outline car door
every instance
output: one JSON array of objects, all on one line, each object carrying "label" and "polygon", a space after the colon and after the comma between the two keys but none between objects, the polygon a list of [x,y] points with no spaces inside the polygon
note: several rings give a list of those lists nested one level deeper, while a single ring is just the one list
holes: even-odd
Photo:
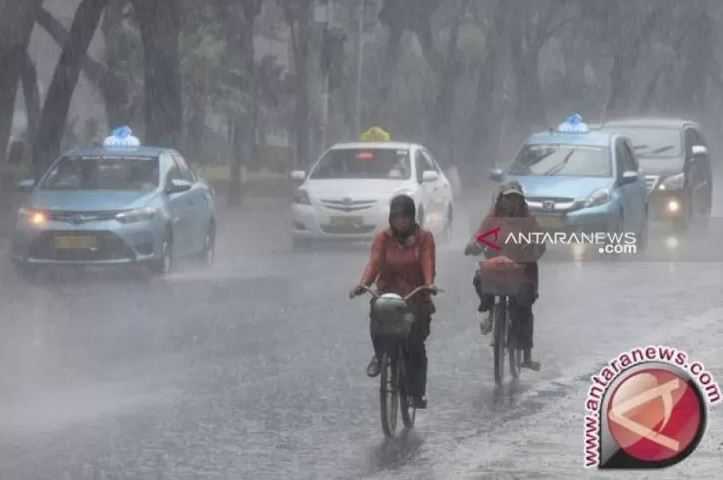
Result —
[{"label": "car door", "polygon": [[167,153],[161,154],[168,157],[166,161],[171,165],[166,178],[167,200],[171,216],[173,235],[173,242],[174,254],[183,256],[190,253],[192,245],[190,239],[193,229],[192,190],[181,192],[172,193],[168,192],[168,188],[173,180],[185,180],[180,168],[174,157]]},{"label": "car door", "polygon": [[687,184],[696,213],[701,213],[708,203],[708,190],[710,187],[710,161],[707,153],[694,152],[693,146],[706,146],[703,141],[702,137],[698,131],[692,127],[686,130],[685,138],[686,140],[686,165],[685,170],[687,178]]},{"label": "car door", "polygon": [[418,186],[419,196],[422,212],[418,212],[419,217],[424,219],[424,223],[428,224],[435,214],[435,207],[433,203],[433,186],[432,182],[423,182],[423,172],[428,169],[427,160],[421,149],[417,149],[415,153],[415,173]]},{"label": "car door", "polygon": [[189,236],[188,241],[190,250],[194,252],[200,251],[204,247],[205,235],[210,219],[209,215],[210,207],[205,186],[199,182],[197,177],[183,157],[177,152],[173,152],[174,159],[179,168],[182,178],[192,184],[192,188],[188,192],[187,196],[189,205]]},{"label": "car door", "polygon": [[637,181],[631,184],[630,193],[630,211],[634,212],[634,232],[640,232],[644,222],[647,221],[646,213],[647,207],[647,189],[644,175],[643,175],[631,144],[627,138],[624,143],[626,169],[638,172],[639,176]]},{"label": "car door", "polygon": [[423,150],[423,154],[425,155],[429,169],[436,172],[439,178],[433,183],[433,188],[432,190],[435,212],[443,222],[446,217],[447,210],[451,200],[451,188],[441,169],[435,159],[428,150]]},{"label": "car door", "polygon": [[623,212],[623,221],[622,228],[623,232],[636,231],[636,214],[635,201],[637,185],[634,183],[625,183],[623,179],[623,175],[626,171],[635,170],[631,163],[627,155],[624,138],[618,138],[616,142],[615,154],[617,167],[616,170],[616,187],[617,192]]}]

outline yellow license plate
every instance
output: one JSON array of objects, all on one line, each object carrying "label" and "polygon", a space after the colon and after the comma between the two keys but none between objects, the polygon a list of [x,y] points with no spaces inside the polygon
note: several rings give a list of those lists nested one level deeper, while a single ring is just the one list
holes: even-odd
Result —
[{"label": "yellow license plate", "polygon": [[563,222],[561,217],[553,216],[537,216],[537,220],[540,226],[545,229],[552,229],[559,228],[563,226]]},{"label": "yellow license plate", "polygon": [[97,239],[93,236],[56,236],[54,239],[55,249],[93,249],[97,248]]},{"label": "yellow license plate", "polygon": [[331,216],[330,219],[330,224],[334,226],[355,226],[363,224],[363,217],[359,216]]}]

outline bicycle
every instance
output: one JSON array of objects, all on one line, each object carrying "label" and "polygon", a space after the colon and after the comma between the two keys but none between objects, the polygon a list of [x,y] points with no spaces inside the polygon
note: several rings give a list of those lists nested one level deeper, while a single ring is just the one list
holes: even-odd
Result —
[{"label": "bicycle", "polygon": [[410,311],[407,301],[421,291],[442,292],[438,289],[422,286],[416,288],[404,297],[391,293],[380,294],[368,287],[361,287],[373,297],[372,308],[372,334],[383,338],[384,352],[379,360],[381,368],[380,381],[380,408],[382,429],[386,437],[392,437],[396,434],[398,412],[401,408],[401,416],[404,426],[409,429],[413,428],[416,415],[416,409],[409,393],[409,386],[405,362],[406,354],[405,350],[407,338],[410,332],[415,319],[414,314]]},{"label": "bicycle", "polygon": [[509,315],[509,307],[510,297],[517,295],[520,284],[524,281],[520,274],[522,266],[511,261],[493,262],[488,260],[479,262],[480,284],[480,293],[494,297],[491,315],[493,323],[493,356],[495,384],[502,385],[504,378],[505,356],[507,356],[511,376],[515,379],[519,378],[521,369],[523,350],[519,345],[517,325],[514,325],[512,319]]}]

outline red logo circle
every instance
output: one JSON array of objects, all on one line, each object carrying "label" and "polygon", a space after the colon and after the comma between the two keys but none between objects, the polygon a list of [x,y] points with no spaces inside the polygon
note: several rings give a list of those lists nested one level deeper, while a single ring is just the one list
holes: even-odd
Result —
[{"label": "red logo circle", "polygon": [[639,371],[622,381],[615,390],[608,405],[607,415],[610,432],[617,443],[629,456],[645,462],[663,462],[681,459],[689,454],[702,434],[705,424],[704,403],[697,388],[691,380],[666,369],[653,368]]}]

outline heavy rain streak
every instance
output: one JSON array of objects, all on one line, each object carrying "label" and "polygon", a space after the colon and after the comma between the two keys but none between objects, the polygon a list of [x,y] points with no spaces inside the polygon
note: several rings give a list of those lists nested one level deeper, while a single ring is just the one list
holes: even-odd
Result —
[{"label": "heavy rain streak", "polygon": [[[602,474],[589,459],[632,466],[669,459],[651,478],[722,478],[723,422],[718,403],[723,364],[723,1],[709,0],[0,0],[0,480],[190,479],[590,479]],[[642,367],[603,369],[613,358],[654,345],[685,352],[629,381]],[[623,470],[619,478],[642,478],[633,470]]]}]

